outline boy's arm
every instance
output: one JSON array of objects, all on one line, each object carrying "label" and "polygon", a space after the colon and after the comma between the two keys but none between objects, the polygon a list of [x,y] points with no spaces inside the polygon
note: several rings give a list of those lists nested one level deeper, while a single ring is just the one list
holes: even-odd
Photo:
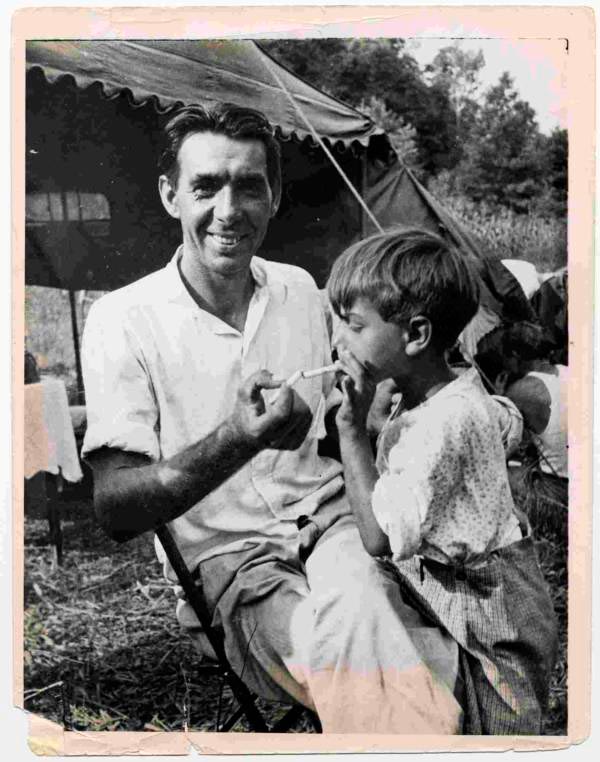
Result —
[{"label": "boy's arm", "polygon": [[350,352],[341,350],[339,360],[340,364],[346,375],[342,379],[342,403],[336,416],[344,474],[345,485],[350,505],[356,520],[363,543],[367,551],[374,556],[390,554],[390,547],[387,537],[378,524],[372,511],[371,500],[374,487],[378,477],[371,444],[367,428],[367,418],[375,393],[375,385],[367,376],[361,366]]},{"label": "boy's arm", "polygon": [[368,553],[374,556],[388,555],[391,551],[388,539],[379,526],[373,514],[371,504],[372,494],[378,475],[375,465],[370,440],[365,430],[352,433],[344,433],[340,438],[340,446],[344,470],[345,484],[349,502],[358,526],[363,544]]}]

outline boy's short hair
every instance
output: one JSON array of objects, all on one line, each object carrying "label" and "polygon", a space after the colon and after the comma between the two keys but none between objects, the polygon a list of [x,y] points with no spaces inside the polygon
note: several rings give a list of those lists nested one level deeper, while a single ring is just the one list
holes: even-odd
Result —
[{"label": "boy's short hair", "polygon": [[366,298],[373,304],[384,321],[399,323],[419,315],[427,317],[433,326],[432,342],[440,351],[452,347],[465,327],[477,312],[480,292],[478,278],[463,255],[440,236],[420,228],[397,228],[362,240],[350,246],[334,263],[327,286],[332,307],[337,314],[349,310],[357,299]]},{"label": "boy's short hair", "polygon": [[163,142],[158,164],[159,172],[167,176],[172,186],[176,188],[179,178],[179,165],[178,156],[182,143],[191,134],[205,132],[224,135],[230,138],[239,140],[252,139],[262,142],[265,147],[268,180],[273,193],[281,184],[281,155],[279,143],[275,137],[274,129],[264,114],[258,110],[229,103],[218,103],[210,106],[194,105],[180,108],[171,117],[163,129]]}]

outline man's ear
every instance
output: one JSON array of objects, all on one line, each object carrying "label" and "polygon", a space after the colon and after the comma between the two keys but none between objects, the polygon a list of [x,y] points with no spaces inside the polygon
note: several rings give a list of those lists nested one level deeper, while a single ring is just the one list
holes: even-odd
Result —
[{"label": "man's ear", "polygon": [[432,338],[432,326],[430,320],[426,317],[418,315],[410,319],[406,330],[408,335],[405,350],[406,355],[411,356],[415,356],[422,352],[426,347],[430,345]]},{"label": "man's ear", "polygon": [[168,214],[172,217],[178,219],[180,218],[176,188],[174,189],[169,178],[165,175],[160,175],[158,183],[159,194],[163,205]]},{"label": "man's ear", "polygon": [[281,179],[277,179],[273,184],[273,187],[271,188],[272,194],[271,210],[270,213],[271,218],[275,217],[280,205],[282,192],[282,188]]},{"label": "man's ear", "polygon": [[498,375],[493,383],[494,391],[498,395],[503,395],[508,385],[509,374],[509,370],[502,370]]}]

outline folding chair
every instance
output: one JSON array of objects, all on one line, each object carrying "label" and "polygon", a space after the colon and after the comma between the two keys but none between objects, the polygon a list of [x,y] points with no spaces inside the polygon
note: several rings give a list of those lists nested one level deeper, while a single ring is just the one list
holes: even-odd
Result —
[{"label": "folding chair", "polygon": [[212,618],[201,587],[193,578],[185,563],[170,531],[165,525],[157,529],[156,534],[179,581],[187,599],[193,609],[216,656],[218,669],[222,678],[229,686],[239,706],[216,730],[220,732],[229,732],[243,715],[245,716],[252,731],[266,733],[278,733],[287,732],[305,713],[317,733],[322,732],[320,722],[315,714],[303,706],[295,705],[280,719],[269,727],[256,705],[256,697],[230,666],[225,651],[223,637],[212,627]]}]

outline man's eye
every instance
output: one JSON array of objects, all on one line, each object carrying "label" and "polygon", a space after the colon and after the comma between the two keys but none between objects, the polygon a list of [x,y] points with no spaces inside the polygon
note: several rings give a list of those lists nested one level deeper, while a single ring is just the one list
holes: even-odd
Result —
[{"label": "man's eye", "polygon": [[250,180],[241,180],[237,185],[237,189],[241,192],[247,195],[251,195],[255,196],[260,195],[264,192],[265,187],[265,183],[261,180],[248,179]]},{"label": "man's eye", "polygon": [[349,323],[348,326],[350,330],[356,333],[360,333],[361,329],[362,331],[363,326],[357,324]]},{"label": "man's eye", "polygon": [[198,198],[202,198],[209,197],[215,194],[218,189],[218,185],[215,183],[206,182],[195,186],[193,190],[194,196]]}]

